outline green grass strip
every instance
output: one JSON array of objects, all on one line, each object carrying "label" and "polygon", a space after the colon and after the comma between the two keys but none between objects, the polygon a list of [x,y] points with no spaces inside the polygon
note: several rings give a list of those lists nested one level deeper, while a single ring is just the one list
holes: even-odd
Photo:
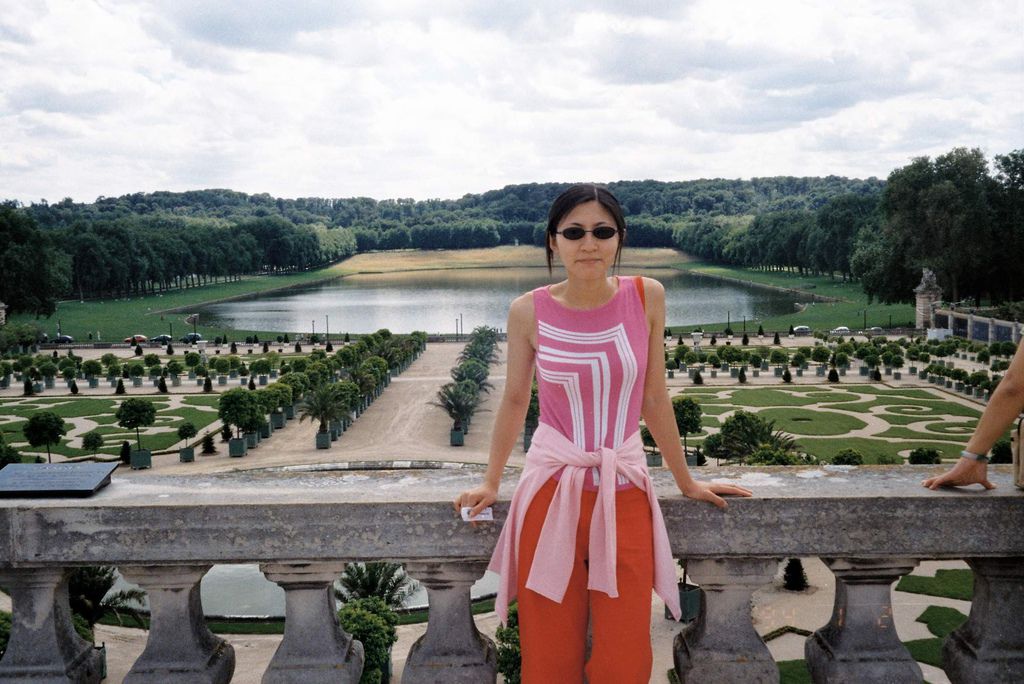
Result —
[{"label": "green grass strip", "polygon": [[973,572],[969,569],[938,569],[934,577],[915,575],[906,575],[900,579],[895,588],[899,591],[970,601],[973,596]]}]

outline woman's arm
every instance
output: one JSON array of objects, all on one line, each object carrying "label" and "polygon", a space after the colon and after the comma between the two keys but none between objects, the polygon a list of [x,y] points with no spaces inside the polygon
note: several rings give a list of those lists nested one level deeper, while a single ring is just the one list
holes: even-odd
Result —
[{"label": "woman's arm", "polygon": [[643,278],[648,321],[650,334],[644,393],[641,414],[680,490],[687,497],[711,502],[720,507],[727,508],[727,504],[718,494],[752,496],[750,491],[736,485],[699,482],[693,479],[686,466],[678,428],[665,381],[664,350],[665,292],[660,282],[647,278]]},{"label": "woman's arm", "polygon": [[[1024,410],[1024,354],[1018,349],[1008,370],[990,399],[966,448],[970,453],[986,455],[997,440]],[[995,487],[987,478],[987,462],[961,458],[953,468],[941,475],[924,480],[922,484],[932,490],[944,485],[966,485],[979,483],[989,490]]]},{"label": "woman's arm", "polygon": [[505,388],[493,427],[488,464],[483,483],[477,487],[460,493],[454,502],[457,513],[464,506],[471,506],[470,516],[473,517],[496,500],[505,465],[523,427],[530,400],[535,353],[531,339],[531,334],[534,327],[534,314],[531,294],[527,293],[514,301],[510,308],[508,323],[507,371]]}]

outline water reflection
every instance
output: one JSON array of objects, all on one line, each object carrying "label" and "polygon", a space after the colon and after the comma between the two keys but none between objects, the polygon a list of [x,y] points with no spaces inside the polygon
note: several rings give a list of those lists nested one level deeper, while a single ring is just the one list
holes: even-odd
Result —
[{"label": "water reflection", "polygon": [[[550,278],[544,268],[519,268],[511,269],[472,269],[356,275],[312,286],[211,305],[202,309],[203,318],[212,325],[240,329],[323,333],[329,316],[331,333],[371,332],[384,327],[400,334],[422,329],[430,333],[454,333],[460,316],[465,332],[481,324],[505,329],[509,302],[527,290],[560,280],[558,271]],[[650,269],[643,274],[658,278],[667,288],[667,325],[676,326],[727,320],[727,315],[735,322],[792,313],[797,296],[764,288],[723,281],[669,269]]]}]

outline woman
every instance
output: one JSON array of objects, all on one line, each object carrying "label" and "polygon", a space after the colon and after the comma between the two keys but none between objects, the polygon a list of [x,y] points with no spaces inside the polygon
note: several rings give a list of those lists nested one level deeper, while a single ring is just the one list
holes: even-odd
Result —
[{"label": "woman", "polygon": [[[505,622],[508,602],[518,597],[523,683],[582,682],[585,672],[590,684],[648,682],[651,670],[650,617],[652,586],[679,618],[675,568],[664,523],[650,483],[638,428],[642,415],[683,495],[728,508],[720,494],[750,496],[752,492],[736,485],[697,482],[688,473],[664,378],[663,350],[665,307],[664,288],[655,279],[608,277],[618,264],[626,231],[620,204],[608,190],[591,185],[576,185],[557,197],[549,213],[546,248],[549,271],[556,254],[566,270],[566,280],[522,295],[511,304],[508,322],[507,382],[493,430],[488,467],[482,485],[459,494],[454,508],[470,507],[472,518],[496,500],[503,469],[525,419],[535,367],[541,412],[539,424],[489,569],[502,574],[496,609]],[[584,664],[588,615],[593,629],[592,658]]]},{"label": "woman", "polygon": [[987,478],[987,455],[990,449],[1024,410],[1024,354],[1018,349],[1009,367],[989,401],[972,436],[954,467],[941,475],[929,478],[921,483],[933,491],[941,486],[960,486],[978,483],[988,490],[996,487]]}]

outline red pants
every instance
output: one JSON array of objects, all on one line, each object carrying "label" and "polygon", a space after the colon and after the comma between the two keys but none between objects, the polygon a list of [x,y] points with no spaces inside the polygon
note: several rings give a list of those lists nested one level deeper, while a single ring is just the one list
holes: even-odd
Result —
[{"label": "red pants", "polygon": [[[562,602],[557,603],[525,587],[542,526],[557,483],[549,480],[537,493],[526,514],[520,540],[518,563],[518,608],[523,684],[568,684],[584,681],[584,671],[589,684],[649,684],[652,665],[650,630],[653,577],[653,550],[652,517],[646,494],[639,487],[623,490],[616,493],[617,565],[617,599],[587,588],[588,543],[591,519],[598,492],[584,490],[575,549],[566,549],[576,555],[567,591]],[[584,663],[588,616],[592,624],[592,646],[590,660]]]}]

